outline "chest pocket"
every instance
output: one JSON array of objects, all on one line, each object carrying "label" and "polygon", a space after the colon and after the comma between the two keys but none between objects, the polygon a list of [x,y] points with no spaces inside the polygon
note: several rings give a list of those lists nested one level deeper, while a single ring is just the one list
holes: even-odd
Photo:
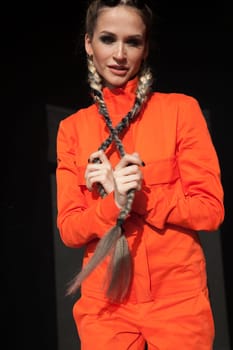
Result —
[{"label": "chest pocket", "polygon": [[176,159],[175,157],[171,157],[173,158],[162,159],[146,165],[142,170],[143,172],[143,176],[145,185],[168,184],[176,182],[176,181],[179,177],[179,171]]}]

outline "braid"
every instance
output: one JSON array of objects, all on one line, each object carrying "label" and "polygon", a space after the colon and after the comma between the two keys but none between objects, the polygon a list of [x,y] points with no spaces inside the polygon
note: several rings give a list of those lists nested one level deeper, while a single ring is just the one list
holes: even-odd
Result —
[{"label": "braid", "polygon": [[[128,112],[126,116],[122,118],[122,119],[119,123],[115,128],[115,129],[118,134],[122,132],[125,128],[129,126],[130,122],[134,119],[135,116],[137,116],[142,107],[142,106],[147,99],[149,95],[153,81],[153,78],[149,67],[143,67],[140,72],[139,75],[139,81],[138,88],[137,88],[135,101],[132,110]],[[111,144],[113,139],[112,134],[111,133],[109,136],[100,147],[99,149],[106,150],[110,144]]]},{"label": "braid", "polygon": [[[107,297],[113,301],[123,301],[127,294],[131,282],[132,274],[132,261],[128,246],[128,242],[123,232],[123,224],[131,209],[135,194],[135,190],[133,189],[128,191],[126,203],[120,212],[115,226],[108,231],[99,241],[96,247],[95,253],[79,274],[72,280],[67,294],[73,294],[80,286],[82,282],[107,255],[111,252],[111,258],[106,281],[107,285]],[[103,96],[101,79],[94,66],[92,60],[88,57],[88,67],[89,71],[88,78],[92,92],[93,98],[97,105],[100,113],[103,117],[110,132],[110,136],[100,145],[99,150],[106,150],[113,141],[121,157],[125,155],[124,147],[118,135],[129,126],[130,122],[138,115],[144,103],[148,98],[152,82],[152,75],[149,68],[142,68],[139,75],[139,81],[134,104],[132,108],[114,129],[106,107]],[[106,194],[102,185],[98,184],[98,192],[103,198]],[[94,162],[99,162],[99,159],[95,159]]]}]

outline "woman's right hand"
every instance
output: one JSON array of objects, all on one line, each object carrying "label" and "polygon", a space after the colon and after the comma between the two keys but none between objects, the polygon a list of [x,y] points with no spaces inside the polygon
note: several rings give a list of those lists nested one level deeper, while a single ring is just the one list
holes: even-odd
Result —
[{"label": "woman's right hand", "polygon": [[[86,166],[85,174],[84,176],[86,181],[86,185],[89,191],[92,191],[93,185],[96,183],[100,183],[103,187],[105,191],[107,194],[113,191],[114,189],[114,185],[113,170],[111,164],[108,159],[104,152],[101,150],[91,154],[89,158],[87,168]],[[93,162],[96,157],[100,161],[98,162]]]}]

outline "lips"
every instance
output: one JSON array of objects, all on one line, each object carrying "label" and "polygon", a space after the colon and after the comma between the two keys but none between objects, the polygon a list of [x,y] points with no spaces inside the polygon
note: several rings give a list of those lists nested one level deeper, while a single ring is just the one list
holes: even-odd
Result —
[{"label": "lips", "polygon": [[112,66],[108,66],[109,69],[113,74],[122,76],[126,74],[128,70],[128,68],[124,66],[114,65],[110,65]]}]

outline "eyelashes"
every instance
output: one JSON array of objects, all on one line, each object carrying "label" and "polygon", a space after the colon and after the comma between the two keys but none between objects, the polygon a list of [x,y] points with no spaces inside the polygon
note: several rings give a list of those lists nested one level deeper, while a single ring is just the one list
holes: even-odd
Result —
[{"label": "eyelashes", "polygon": [[[146,5],[144,0],[131,0],[133,1],[128,1],[127,5],[128,4],[129,5],[137,8],[140,9],[144,8],[145,6]],[[112,7],[116,6],[121,3],[121,0],[102,0],[102,3],[106,6]]]},{"label": "eyelashes", "polygon": [[99,36],[101,37],[99,38],[102,43],[107,44],[112,44],[115,40],[113,36],[109,35],[101,35],[103,36]]},{"label": "eyelashes", "polygon": [[[132,47],[139,47],[143,45],[143,40],[141,39],[132,37],[125,40],[125,44],[126,44]],[[101,42],[107,45],[110,45],[116,42],[117,40],[114,36],[110,35],[103,35],[99,38]]]}]

